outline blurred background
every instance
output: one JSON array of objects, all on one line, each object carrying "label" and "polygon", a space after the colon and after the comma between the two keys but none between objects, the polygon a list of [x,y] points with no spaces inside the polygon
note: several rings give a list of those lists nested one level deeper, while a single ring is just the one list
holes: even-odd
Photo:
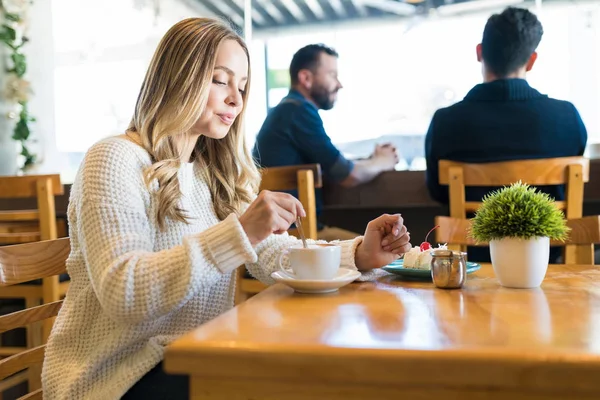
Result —
[{"label": "blurred background", "polygon": [[434,111],[461,100],[471,87],[481,81],[480,67],[475,54],[486,20],[491,14],[511,5],[529,8],[537,14],[545,28],[537,63],[528,78],[532,86],[553,97],[572,101],[580,112],[589,132],[589,144],[600,143],[600,40],[600,1],[580,1],[550,0],[527,2],[515,0],[482,0],[462,1],[440,0],[141,0],[47,0],[35,2],[30,12],[28,53],[30,66],[28,75],[33,91],[30,108],[37,121],[32,127],[38,150],[42,155],[39,171],[60,171],[64,183],[71,182],[84,153],[92,144],[104,137],[122,133],[128,124],[147,65],[160,38],[174,22],[189,16],[217,16],[228,20],[244,34],[244,6],[251,10],[251,29],[245,28],[251,50],[253,79],[246,134],[251,145],[267,113],[287,93],[289,86],[288,66],[294,52],[307,43],[325,43],[339,51],[340,80],[345,85],[333,110],[321,112],[328,135],[348,157],[357,157],[369,155],[376,143],[393,141],[403,156],[397,169],[425,169],[423,139]]}]

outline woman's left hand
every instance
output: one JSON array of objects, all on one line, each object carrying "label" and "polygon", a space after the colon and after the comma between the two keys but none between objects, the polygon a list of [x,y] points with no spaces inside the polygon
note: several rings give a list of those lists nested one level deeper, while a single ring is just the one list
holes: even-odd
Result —
[{"label": "woman's left hand", "polygon": [[411,246],[410,241],[410,235],[406,227],[403,223],[403,219],[400,214],[389,215],[385,214],[373,220],[368,224],[365,232],[363,241],[358,247],[355,253],[355,264],[359,270],[368,270],[381,267],[391,263],[410,250]]}]

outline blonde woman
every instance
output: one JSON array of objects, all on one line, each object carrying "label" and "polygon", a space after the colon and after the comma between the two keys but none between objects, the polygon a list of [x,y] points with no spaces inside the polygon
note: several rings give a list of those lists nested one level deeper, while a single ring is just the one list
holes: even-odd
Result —
[{"label": "blonde woman", "polygon": [[[168,31],[157,48],[141,88],[133,118],[126,134],[99,142],[88,151],[73,185],[68,215],[72,249],[68,262],[71,286],[48,343],[43,374],[43,389],[47,399],[188,399],[188,385],[185,377],[166,375],[161,368],[164,348],[176,338],[231,308],[233,304],[235,268],[243,264],[260,280],[269,283],[280,251],[298,242],[285,233],[297,215],[305,215],[301,204],[288,194],[264,192],[256,195],[260,176],[246,148],[242,130],[244,110],[250,84],[249,54],[243,40],[223,23],[209,19],[194,18],[179,22]],[[370,222],[363,237],[341,243],[343,267],[369,270],[391,262],[410,248],[409,237],[400,215],[387,215]]]}]

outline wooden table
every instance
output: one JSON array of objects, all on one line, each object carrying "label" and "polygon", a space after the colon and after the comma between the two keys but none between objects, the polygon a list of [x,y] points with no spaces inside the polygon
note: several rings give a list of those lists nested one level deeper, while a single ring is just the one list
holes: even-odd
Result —
[{"label": "wooden table", "polygon": [[600,267],[551,265],[541,289],[504,289],[498,285],[490,265],[485,266],[470,277],[462,290],[435,289],[431,283],[401,281],[395,277],[385,277],[376,282],[354,283],[328,295],[301,295],[280,284],[274,286],[173,343],[166,351],[165,364],[167,372],[190,375],[193,399],[247,400],[354,399],[492,399],[600,399]]}]

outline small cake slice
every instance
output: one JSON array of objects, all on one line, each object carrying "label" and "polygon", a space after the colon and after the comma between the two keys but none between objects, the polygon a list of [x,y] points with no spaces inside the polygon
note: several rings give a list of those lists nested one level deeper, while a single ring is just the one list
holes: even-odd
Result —
[{"label": "small cake slice", "polygon": [[403,267],[406,268],[412,269],[417,268],[419,256],[421,252],[421,251],[418,247],[414,247],[410,249],[410,251],[404,254],[403,263]]},{"label": "small cake slice", "polygon": [[419,248],[415,247],[408,252],[404,254],[403,268],[414,269],[431,270],[431,262],[432,258],[431,251],[441,249],[447,249],[447,245],[438,245],[438,249],[433,249],[427,239],[430,233],[439,226],[435,226],[434,228],[430,230],[426,236],[425,241],[421,244]]},{"label": "small cake slice", "polygon": [[431,270],[431,264],[432,256],[431,252],[435,250],[443,250],[447,249],[447,245],[438,245],[437,249],[431,248],[423,251],[419,248],[413,248],[408,252],[404,254],[403,268],[414,269]]}]

